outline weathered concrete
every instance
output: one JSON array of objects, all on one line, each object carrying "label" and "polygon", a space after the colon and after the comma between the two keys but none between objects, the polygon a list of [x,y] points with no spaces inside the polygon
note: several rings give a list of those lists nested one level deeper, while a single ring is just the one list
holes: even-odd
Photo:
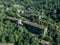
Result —
[{"label": "weathered concrete", "polygon": [[37,24],[38,23],[34,23],[29,21],[23,21],[23,23],[30,25],[31,25],[40,29],[44,30],[45,28],[45,26]]},{"label": "weathered concrete", "polygon": [[[31,25],[40,29],[45,30],[46,27],[43,25],[39,25],[39,24],[28,21],[21,21],[26,24]],[[19,22],[20,19],[10,17],[6,16],[8,17],[4,17],[7,19]],[[55,26],[56,28],[56,25],[46,21],[42,21],[45,23],[54,27]]]},{"label": "weathered concrete", "polygon": [[51,42],[43,40],[42,41],[41,39],[40,44],[45,45],[50,45]]},{"label": "weathered concrete", "polygon": [[15,45],[12,43],[0,43],[0,45]]}]

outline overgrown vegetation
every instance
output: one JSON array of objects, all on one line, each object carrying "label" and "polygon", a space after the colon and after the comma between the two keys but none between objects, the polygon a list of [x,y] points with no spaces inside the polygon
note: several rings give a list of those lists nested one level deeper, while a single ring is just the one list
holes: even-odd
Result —
[{"label": "overgrown vegetation", "polygon": [[[60,38],[59,40],[60,36],[60,0],[0,0],[0,42],[7,43],[15,43],[15,45],[40,45],[39,40],[41,40],[42,38],[43,33],[39,34],[39,35],[37,34],[41,32],[40,31],[37,27],[36,30],[33,26],[31,29],[31,26],[27,25],[29,26],[25,25],[21,26],[23,25],[18,25],[16,22],[8,20],[4,20],[6,19],[4,17],[8,16],[16,18],[21,18],[21,16],[25,18],[24,20],[27,19],[31,21],[32,22],[33,22],[44,25],[44,26],[48,26],[48,31],[45,37],[43,38],[44,40],[49,41],[53,44],[51,45],[60,45]],[[33,11],[37,11],[41,14],[38,15],[43,17],[40,19],[37,17],[35,17],[36,14],[31,13],[33,14],[22,14],[17,12],[17,10],[24,10],[22,11],[26,10]],[[56,24],[57,27],[57,24],[59,28],[55,28],[51,25],[47,25],[48,22],[54,24]],[[36,34],[34,33],[30,33],[32,32],[28,31],[29,29],[34,32],[36,32]],[[45,20],[46,20],[46,23],[42,22]],[[28,27],[30,28],[26,28],[27,27]]]}]

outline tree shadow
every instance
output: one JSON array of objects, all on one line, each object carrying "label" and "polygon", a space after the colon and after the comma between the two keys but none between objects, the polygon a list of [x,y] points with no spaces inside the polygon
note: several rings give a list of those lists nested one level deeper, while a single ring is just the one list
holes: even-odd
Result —
[{"label": "tree shadow", "polygon": [[39,35],[43,33],[43,30],[36,27],[30,25],[24,24],[25,27],[29,32]]}]

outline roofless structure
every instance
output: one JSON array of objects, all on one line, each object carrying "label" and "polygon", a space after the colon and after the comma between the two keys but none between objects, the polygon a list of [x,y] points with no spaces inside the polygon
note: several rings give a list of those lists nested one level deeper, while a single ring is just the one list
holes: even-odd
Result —
[{"label": "roofless structure", "polygon": [[[22,19],[19,19],[11,17],[6,16],[5,19],[11,20],[15,21],[22,23],[33,26],[43,30],[45,30],[46,27],[43,25],[42,25],[35,23],[28,21],[22,21]],[[48,23],[45,21],[44,22],[48,24],[49,24],[53,26],[57,26],[56,25],[48,22]],[[22,22],[20,22],[20,21],[21,21]]]},{"label": "roofless structure", "polygon": [[36,27],[43,30],[45,29],[45,26],[37,24],[38,23],[34,23],[29,21],[22,21],[23,23]]},{"label": "roofless structure", "polygon": [[[44,25],[42,25],[35,23],[28,21],[24,21],[21,19],[14,18],[10,17],[9,18],[8,16],[4,18],[10,20],[15,21],[20,25],[21,25],[25,24],[30,25],[37,28],[44,30],[44,32],[43,36],[44,38],[47,32],[48,28],[49,27],[45,27]],[[48,22],[48,24],[49,24],[49,23]],[[51,26],[51,23],[50,24]],[[54,26],[54,25],[53,24],[53,26]]]},{"label": "roofless structure", "polygon": [[20,19],[10,17],[6,16],[8,17],[5,17],[5,19],[11,20],[19,22],[20,20],[21,22],[20,21],[20,25],[22,23],[33,26],[40,29],[44,30],[45,28],[45,26],[37,24],[38,23],[34,23],[29,21],[21,21],[22,20]]}]

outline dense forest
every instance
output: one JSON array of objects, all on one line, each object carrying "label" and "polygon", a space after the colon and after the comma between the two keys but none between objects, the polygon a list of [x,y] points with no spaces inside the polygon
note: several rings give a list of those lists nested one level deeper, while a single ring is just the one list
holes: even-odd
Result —
[{"label": "dense forest", "polygon": [[[0,0],[0,42],[3,43],[14,43],[14,45],[43,45],[41,44],[40,44],[40,40],[44,40],[50,42],[50,45],[60,45],[60,38],[59,40],[60,36],[60,0]],[[44,35],[46,36],[43,36],[43,32],[45,32],[41,29],[37,28],[36,27],[24,24],[23,25],[19,25],[16,21],[12,21],[8,19],[6,19],[7,16],[10,17],[18,19],[22,19],[22,21],[28,20],[34,23],[36,23],[40,25],[45,25],[43,26],[48,27],[48,30],[46,34]],[[31,11],[33,13],[28,13],[28,11]],[[25,11],[27,12],[24,12]]]}]

